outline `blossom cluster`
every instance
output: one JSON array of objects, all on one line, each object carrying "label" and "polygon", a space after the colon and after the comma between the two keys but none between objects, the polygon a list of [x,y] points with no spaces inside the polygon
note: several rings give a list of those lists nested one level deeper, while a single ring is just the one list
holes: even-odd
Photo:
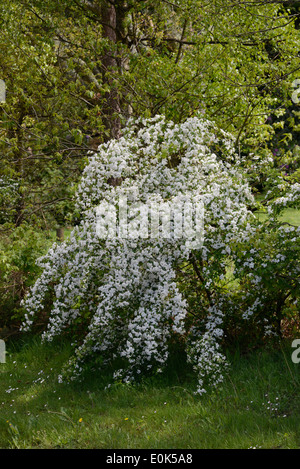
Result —
[{"label": "blossom cluster", "polygon": [[[49,340],[69,328],[80,324],[85,330],[74,341],[74,355],[63,371],[61,378],[77,379],[83,371],[85,361],[92,357],[101,357],[101,364],[123,363],[115,372],[115,378],[128,382],[145,373],[161,370],[168,360],[171,342],[178,339],[186,342],[187,358],[199,375],[198,393],[204,392],[206,383],[218,385],[222,379],[222,371],[226,361],[220,350],[220,342],[223,335],[222,324],[225,313],[216,286],[224,274],[227,259],[231,254],[231,246],[234,240],[247,239],[253,232],[251,221],[253,216],[248,207],[253,201],[250,188],[240,169],[239,158],[235,154],[231,137],[215,128],[213,124],[197,116],[179,124],[168,122],[161,115],[153,118],[129,121],[120,138],[100,145],[97,152],[90,155],[77,194],[77,205],[82,215],[82,221],[73,230],[68,240],[60,244],[55,244],[40,261],[42,273],[24,301],[26,313],[22,329],[29,329],[42,310],[49,313],[48,326],[43,338]],[[193,244],[193,240],[176,235],[176,226],[170,237],[98,237],[97,232],[97,214],[102,204],[116,204],[125,193],[130,204],[149,204],[155,201],[171,203],[187,196],[195,204],[202,202],[204,209],[203,244]],[[194,291],[184,287],[185,283],[194,286]]]}]

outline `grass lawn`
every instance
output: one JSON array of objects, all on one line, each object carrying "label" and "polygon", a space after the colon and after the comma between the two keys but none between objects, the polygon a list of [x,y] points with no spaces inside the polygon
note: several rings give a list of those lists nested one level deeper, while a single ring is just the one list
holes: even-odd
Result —
[{"label": "grass lawn", "polygon": [[[287,208],[287,209],[283,211],[282,215],[278,218],[282,221],[288,223],[292,225],[299,226],[300,224],[300,210],[292,208]],[[258,218],[261,221],[265,221],[268,217],[267,211],[266,210],[264,211],[259,211],[255,212],[255,214]],[[264,199],[264,195],[260,193],[257,193],[255,197],[257,201],[260,201]]]},{"label": "grass lawn", "polygon": [[[281,217],[279,217],[280,221],[282,221],[290,224],[295,226],[299,226],[300,224],[300,211],[296,209],[289,208],[284,211]],[[266,220],[268,216],[267,212],[263,212],[259,211],[254,213],[256,214],[256,215],[260,221],[262,221]]]},{"label": "grass lawn", "polygon": [[161,376],[146,380],[137,386],[118,384],[105,390],[104,385],[108,383],[108,377],[90,374],[83,383],[58,384],[57,379],[61,364],[69,357],[70,347],[62,343],[40,345],[38,338],[7,343],[7,362],[0,365],[0,448],[35,448],[126,449],[201,449],[231,448],[236,449],[259,448],[300,448],[300,365],[291,362],[291,343],[276,351],[258,351],[248,356],[236,356],[231,358],[231,369],[222,388],[217,392],[210,391],[202,397],[192,394],[195,387],[194,377],[179,359]]}]

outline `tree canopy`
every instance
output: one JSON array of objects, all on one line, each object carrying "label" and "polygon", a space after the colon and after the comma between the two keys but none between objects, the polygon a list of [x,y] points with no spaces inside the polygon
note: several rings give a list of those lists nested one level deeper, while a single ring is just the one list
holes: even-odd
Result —
[{"label": "tree canopy", "polygon": [[299,112],[292,101],[293,83],[299,75],[299,2],[286,1],[274,2],[218,0],[210,1],[126,1],[86,0],[10,1],[2,0],[1,5],[1,64],[0,73],[7,86],[7,101],[1,108],[1,173],[5,178],[1,192],[12,182],[14,189],[14,197],[9,193],[5,207],[11,221],[17,225],[32,218],[61,224],[74,209],[70,205],[73,184],[77,182],[88,150],[112,137],[118,137],[129,116],[152,117],[159,113],[179,123],[198,111],[235,135],[237,149],[248,156],[249,164],[275,157],[278,166],[298,160],[297,131]]}]

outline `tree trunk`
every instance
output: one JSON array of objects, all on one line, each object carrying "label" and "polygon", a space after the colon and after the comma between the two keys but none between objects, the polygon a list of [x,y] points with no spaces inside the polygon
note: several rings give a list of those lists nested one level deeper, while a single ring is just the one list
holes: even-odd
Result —
[{"label": "tree trunk", "polygon": [[57,241],[59,242],[63,242],[64,240],[64,228],[62,227],[60,227],[56,229],[56,233]]},{"label": "tree trunk", "polygon": [[115,85],[113,76],[119,67],[117,58],[116,57],[117,52],[115,46],[117,42],[117,32],[118,22],[123,20],[117,16],[117,10],[115,4],[112,2],[105,2],[101,9],[101,21],[103,28],[103,37],[108,39],[108,40],[113,46],[108,48],[102,59],[103,75],[103,81],[109,85],[110,91],[105,94],[105,104],[103,110],[104,118],[103,118],[105,126],[109,131],[109,138],[119,138],[121,129],[120,114],[121,113],[120,102],[118,91]]},{"label": "tree trunk", "polygon": [[[18,120],[16,129],[13,130],[12,135],[16,140],[17,144],[14,153],[15,165],[15,169],[17,177],[18,177],[19,187],[22,187],[22,182],[24,174],[23,159],[22,148],[22,126],[25,115],[24,107],[22,101],[20,104],[20,112]],[[25,205],[24,194],[23,190],[18,189],[18,193],[19,195],[15,213],[14,222],[16,227],[20,226],[23,222],[24,218],[24,213]]]}]

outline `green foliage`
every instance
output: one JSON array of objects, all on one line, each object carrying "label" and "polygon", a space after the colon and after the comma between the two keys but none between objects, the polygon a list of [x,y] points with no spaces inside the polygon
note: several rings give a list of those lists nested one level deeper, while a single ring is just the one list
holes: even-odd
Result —
[{"label": "green foliage", "polygon": [[299,184],[295,184],[289,189],[288,183],[279,178],[273,178],[266,198],[270,197],[271,201],[268,205],[268,215],[263,222],[258,222],[256,228],[246,241],[236,243],[233,250],[233,266],[232,279],[235,286],[228,292],[227,301],[227,336],[245,347],[261,345],[270,342],[269,338],[277,340],[285,336],[295,336],[299,333],[300,321],[299,307],[300,291],[300,271],[299,267],[300,247],[300,227],[292,225],[291,210],[299,210]]},{"label": "green foliage", "polygon": [[6,215],[5,221],[9,221],[18,226],[25,221],[33,223],[39,222],[47,226],[52,223],[64,223],[73,210],[72,204],[73,188],[81,172],[81,159],[90,148],[87,136],[102,130],[102,120],[98,109],[94,105],[97,101],[96,94],[105,91],[100,82],[89,83],[89,63],[97,64],[97,58],[92,50],[95,32],[82,17],[80,23],[75,20],[71,21],[59,10],[51,15],[17,2],[8,2],[4,1],[1,8],[0,53],[0,77],[6,82],[7,94],[6,103],[2,104],[0,110],[0,150],[1,154],[0,171],[4,177],[15,184],[14,200],[8,193],[5,201]]},{"label": "green foliage", "polygon": [[16,205],[18,198],[18,184],[14,180],[4,176],[0,178],[0,224],[2,225],[10,222],[12,218],[15,213],[14,209]]},{"label": "green foliage", "polygon": [[228,292],[228,299],[225,332],[228,343],[247,349],[267,344],[286,335],[295,337],[299,331],[300,322],[299,309],[300,287],[299,266],[299,235],[294,227],[278,224],[277,229],[269,230],[269,222],[265,222],[257,228],[256,232],[247,243],[238,243],[235,248],[235,267],[233,278],[236,286]]},{"label": "green foliage", "polygon": [[[298,78],[299,58],[299,15],[296,6],[279,2],[250,2],[247,6],[227,0],[168,2],[158,0],[138,2],[118,0],[114,3],[106,1],[37,0],[20,2],[3,0],[0,9],[0,78],[6,81],[7,101],[0,109],[1,156],[0,172],[16,183],[17,197],[4,203],[8,210],[6,217],[17,225],[33,219],[60,223],[72,214],[72,187],[78,180],[86,152],[111,136],[110,129],[116,122],[124,124],[129,115],[150,117],[159,113],[176,122],[181,122],[199,110],[225,130],[235,134],[237,150],[247,155],[246,166],[251,167],[253,162],[262,161],[261,171],[254,165],[252,173],[253,184],[262,185],[267,177],[266,161],[278,150],[273,167],[288,169],[298,178],[299,165],[296,146],[299,123],[298,107],[292,103],[293,81]],[[111,25],[107,24],[105,13],[109,8],[110,14]]]},{"label": "green foliage", "polygon": [[44,231],[40,231],[34,227],[23,225],[8,234],[1,236],[0,241],[0,328],[18,326],[22,316],[20,308],[20,303],[28,289],[34,282],[41,271],[36,264],[36,259],[46,252],[53,241],[48,233]]}]

